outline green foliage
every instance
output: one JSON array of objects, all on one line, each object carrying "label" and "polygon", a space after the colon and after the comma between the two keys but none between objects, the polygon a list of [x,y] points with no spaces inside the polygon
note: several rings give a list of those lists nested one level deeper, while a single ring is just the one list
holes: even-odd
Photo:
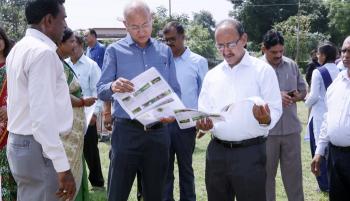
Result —
[{"label": "green foliage", "polygon": [[23,37],[25,33],[26,28],[26,24],[24,12],[24,7],[25,1],[21,0],[1,0],[0,3],[0,26],[2,26],[10,38],[16,40],[16,41]]},{"label": "green foliage", "polygon": [[[318,46],[319,43],[328,40],[329,36],[324,35],[324,34],[316,32],[317,33],[310,33],[311,28],[312,16],[291,16],[285,21],[278,23],[274,25],[274,29],[281,32],[283,34],[285,41],[285,55],[298,61],[305,61],[308,59],[310,51]],[[298,44],[297,46],[297,41],[298,33],[299,35],[299,54],[297,55],[298,49],[297,51]],[[299,34],[298,32],[298,23],[299,24]]]},{"label": "green foliage", "polygon": [[216,64],[217,53],[214,40],[211,36],[207,29],[203,27],[204,26],[198,24],[192,23],[187,30],[187,43],[186,43],[192,51],[206,58],[207,58],[208,62],[211,67]]},{"label": "green foliage", "polygon": [[245,29],[249,36],[250,40],[256,43],[261,42],[263,36],[267,31],[271,29],[274,23],[280,22],[286,20],[288,17],[296,14],[298,9],[297,0],[248,0],[242,1],[230,0],[234,5],[234,12],[231,12],[231,15],[241,21]]},{"label": "green foliage", "polygon": [[210,35],[214,40],[214,36],[215,24],[216,26],[215,19],[214,21],[212,14],[208,11],[202,10],[198,13],[194,13],[193,16],[193,22],[196,24],[201,25],[205,28],[207,29],[210,34]]},{"label": "green foliage", "polygon": [[310,17],[310,32],[314,33],[315,32],[325,33],[325,34],[329,32],[329,28],[328,26],[329,20],[327,16],[328,16],[328,9],[324,1],[322,0],[301,0],[300,9],[300,15],[306,15]]},{"label": "green foliage", "polygon": [[186,45],[194,52],[208,59],[209,66],[214,66],[217,62],[216,63],[217,54],[214,39],[213,29],[215,25],[215,21],[214,21],[210,12],[206,11],[202,11],[194,14],[196,20],[190,21],[188,16],[184,14],[181,15],[175,14],[170,18],[167,13],[167,9],[163,7],[158,7],[157,10],[153,15],[153,26],[152,37],[161,38],[162,36],[162,29],[168,22],[173,21],[177,21],[185,27],[186,31]]},{"label": "green foliage", "polygon": [[328,17],[330,21],[329,22],[330,32],[331,36],[331,40],[335,43],[339,45],[341,45],[346,36],[350,35],[350,1],[348,0],[327,0],[327,4],[329,11]]},{"label": "green foliage", "polygon": [[161,6],[156,8],[158,10],[154,13],[152,13],[153,19],[153,24],[152,37],[157,38],[161,38],[162,34],[162,30],[163,28],[168,22],[173,21],[177,21],[185,27],[189,24],[189,16],[185,14],[180,14],[182,15],[175,14],[171,16],[171,19],[168,15],[168,10],[165,8]]}]

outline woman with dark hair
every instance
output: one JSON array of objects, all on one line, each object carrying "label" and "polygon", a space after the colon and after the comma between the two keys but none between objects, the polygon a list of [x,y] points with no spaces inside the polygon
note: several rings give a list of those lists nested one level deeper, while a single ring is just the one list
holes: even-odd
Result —
[{"label": "woman with dark hair", "polygon": [[7,92],[6,69],[5,65],[6,57],[10,51],[11,48],[9,40],[6,35],[4,30],[0,27],[0,91],[0,149],[0,166],[1,186],[2,200],[0,197],[0,200],[7,201],[15,201],[17,196],[16,192],[17,190],[15,181],[11,173],[7,159],[6,152],[6,147],[8,134],[7,127],[7,109],[6,104]]},{"label": "woman with dark hair", "polygon": [[73,108],[73,117],[74,117],[72,130],[70,134],[65,136],[61,137],[70,165],[72,173],[74,177],[76,184],[76,190],[75,201],[81,201],[88,200],[88,187],[85,164],[83,157],[84,133],[86,129],[85,122],[85,118],[84,107],[93,105],[96,99],[94,98],[83,98],[82,90],[77,77],[72,68],[63,60],[68,57],[73,53],[75,45],[75,38],[74,34],[71,30],[67,28],[64,32],[62,40],[58,45],[57,53],[62,61],[67,80],[69,87],[71,100]]},{"label": "woman with dark hair", "polygon": [[[327,43],[320,46],[317,53],[318,61],[322,66],[313,71],[311,81],[310,93],[305,102],[306,106],[311,109],[309,119],[308,126],[308,130],[310,137],[310,145],[312,157],[314,157],[315,152],[323,119],[324,114],[326,111],[325,97],[327,88],[337,76],[339,72],[339,70],[336,65],[335,62],[337,54],[337,48],[333,44]],[[318,184],[321,191],[327,192],[329,188],[328,187],[328,183],[326,165],[325,160],[321,166],[321,175],[317,177]]]}]

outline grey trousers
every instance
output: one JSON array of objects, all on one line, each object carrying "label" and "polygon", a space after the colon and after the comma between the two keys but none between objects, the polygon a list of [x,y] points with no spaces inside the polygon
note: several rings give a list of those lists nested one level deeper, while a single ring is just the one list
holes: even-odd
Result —
[{"label": "grey trousers", "polygon": [[267,172],[266,189],[267,201],[276,201],[275,184],[275,179],[279,162],[280,162],[281,173],[282,179],[286,192],[289,201],[302,201],[304,200],[302,180],[301,148],[301,142],[300,133],[296,133],[288,135],[274,135],[268,136],[266,149],[267,157]]},{"label": "grey trousers", "polygon": [[10,168],[17,185],[17,201],[57,201],[59,200],[55,193],[58,188],[58,181],[57,174],[50,159],[43,157],[43,151],[41,145],[36,141],[34,139],[32,135],[18,135],[10,133],[9,136],[7,146],[7,155]]}]

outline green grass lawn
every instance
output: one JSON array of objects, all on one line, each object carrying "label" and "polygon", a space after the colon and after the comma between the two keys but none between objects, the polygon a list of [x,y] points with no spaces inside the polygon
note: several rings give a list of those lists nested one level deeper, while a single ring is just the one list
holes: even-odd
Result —
[{"label": "green grass lawn", "polygon": [[[317,184],[315,178],[310,171],[311,153],[310,155],[309,143],[303,140],[305,131],[303,131],[302,136],[302,150],[303,180],[305,200],[308,201],[324,201],[328,200],[327,195],[317,191]],[[205,167],[205,154],[207,145],[210,139],[210,136],[205,136],[197,141],[196,148],[194,152],[193,165],[195,173],[196,192],[198,201],[206,201],[207,199],[205,184],[204,179],[205,179],[205,175],[204,171]],[[110,144],[103,143],[99,143],[100,152],[101,156],[103,172],[106,181],[107,177],[109,163],[108,154]],[[280,174],[279,170],[276,181],[277,190],[276,188],[277,201],[287,201],[286,193],[285,193]],[[298,103],[298,114],[301,121],[303,125],[304,130],[307,120],[307,110],[303,103]],[[96,192],[90,191],[90,201],[106,201],[106,192]],[[136,189],[134,185],[129,198],[129,201],[136,201]],[[175,200],[179,200],[179,191],[178,184],[174,190]],[[178,182],[178,177],[177,168],[175,169],[176,185]]]}]

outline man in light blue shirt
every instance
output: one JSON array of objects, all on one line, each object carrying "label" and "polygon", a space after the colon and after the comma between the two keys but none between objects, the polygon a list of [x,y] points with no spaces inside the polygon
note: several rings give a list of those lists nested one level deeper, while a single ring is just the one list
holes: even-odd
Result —
[{"label": "man in light blue shirt", "polygon": [[[66,62],[70,65],[77,76],[84,96],[87,97],[97,97],[97,90],[96,85],[101,75],[101,71],[96,62],[91,59],[83,54],[83,38],[76,35],[76,44],[75,48],[74,53]],[[89,180],[92,186],[97,189],[102,189],[104,186],[104,181],[102,173],[101,165],[98,146],[98,138],[96,122],[97,116],[102,110],[102,105],[101,101],[97,101],[94,113],[92,117],[85,136],[84,139],[84,157],[87,163],[88,167],[90,171],[89,176]]]},{"label": "man in light blue shirt", "polygon": [[[183,26],[177,22],[170,22],[163,28],[163,33],[165,41],[172,51],[173,52],[177,76],[178,81],[181,89],[181,99],[187,108],[197,109],[198,103],[198,97],[201,90],[202,83],[205,75],[208,70],[208,63],[206,59],[199,55],[192,52],[189,48],[184,45],[185,37],[185,32]],[[196,129],[194,128],[195,127],[181,130],[176,122],[169,125],[169,130],[171,139],[170,152],[170,157],[169,166],[163,201],[174,201],[173,193],[174,179],[174,174],[173,176],[175,153],[177,157],[179,171],[180,193],[180,200],[195,201],[196,199],[193,168],[192,167],[192,156],[195,146]]]},{"label": "man in light blue shirt", "polygon": [[[114,113],[113,111],[114,123],[111,141],[111,150],[109,174],[108,201],[127,201],[137,171],[141,172],[144,200],[161,201],[164,187],[169,160],[169,154],[170,138],[167,127],[164,123],[174,121],[173,118],[164,117],[157,123],[152,126],[146,127],[136,120],[131,120],[129,116],[122,108],[117,101],[113,102]],[[143,1],[132,1],[124,8],[124,24],[128,33],[126,37],[110,45],[106,50],[101,78],[97,85],[98,91],[98,97],[104,101],[113,101],[111,96],[115,93],[120,93],[133,92],[134,86],[130,80],[154,66],[165,79],[176,93],[180,96],[180,88],[177,81],[175,66],[170,48],[156,40],[151,38],[152,28],[152,16],[149,8]]]}]

